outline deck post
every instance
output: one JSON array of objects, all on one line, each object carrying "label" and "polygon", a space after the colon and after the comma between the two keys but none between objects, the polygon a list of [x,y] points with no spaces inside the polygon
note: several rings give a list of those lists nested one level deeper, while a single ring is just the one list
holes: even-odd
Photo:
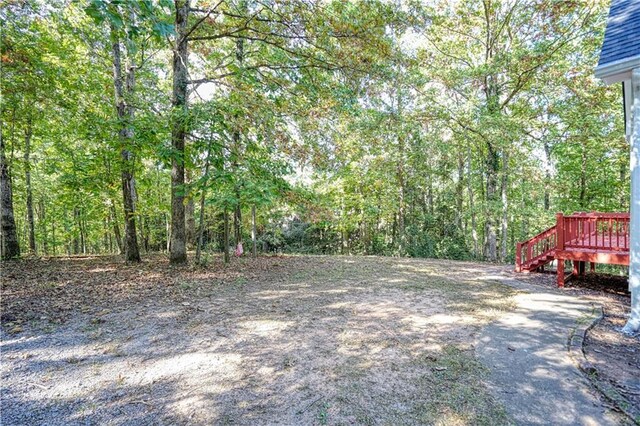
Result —
[{"label": "deck post", "polygon": [[564,250],[564,227],[563,229],[564,222],[564,218],[562,213],[557,213],[556,218],[556,250],[557,272],[557,287],[564,287],[564,280],[565,276],[564,265],[564,259],[557,257],[559,253]]},{"label": "deck post", "polygon": [[521,256],[522,250],[522,243],[518,242],[517,244],[516,251],[516,272],[522,272]]},{"label": "deck post", "polygon": [[557,263],[557,286],[561,288],[564,287],[565,276],[564,263],[564,259],[558,258],[556,259]]},{"label": "deck post", "polygon": [[556,241],[557,239],[556,246],[556,250],[560,251],[564,250],[564,217],[563,213],[556,213]]},{"label": "deck post", "polygon": [[594,262],[590,262],[590,271],[591,273],[595,273],[596,267],[596,263]]},{"label": "deck post", "polygon": [[633,122],[630,140],[630,165],[631,185],[629,245],[629,288],[631,292],[631,312],[628,321],[622,331],[625,334],[632,335],[640,330],[640,68],[634,68],[632,72],[632,79],[631,83],[633,103]]}]

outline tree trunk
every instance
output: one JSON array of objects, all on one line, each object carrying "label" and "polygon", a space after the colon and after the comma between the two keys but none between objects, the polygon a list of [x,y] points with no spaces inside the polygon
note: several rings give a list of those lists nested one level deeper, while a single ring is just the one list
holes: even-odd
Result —
[{"label": "tree trunk", "polygon": [[146,217],[140,220],[142,220],[142,226],[144,230],[143,245],[143,249],[145,253],[149,253],[150,247],[149,249],[150,232],[149,223],[149,219],[150,218]]},{"label": "tree trunk", "polygon": [[203,244],[204,219],[204,214],[206,193],[206,189],[203,187],[200,202],[199,222],[198,231],[198,236],[196,248],[196,263],[200,263],[201,252]]},{"label": "tree trunk", "polygon": [[474,201],[474,194],[472,184],[472,170],[471,153],[469,148],[466,150],[468,151],[467,188],[469,199],[469,208],[471,216],[471,229],[473,244],[473,249],[474,257],[477,258],[479,254],[478,249],[478,235],[477,228],[476,215]]},{"label": "tree trunk", "polygon": [[551,150],[550,146],[548,142],[545,137],[543,145],[545,154],[545,169],[544,188],[545,186],[544,194],[544,210],[547,211],[550,209],[550,197],[551,175]]},{"label": "tree trunk", "polygon": [[87,254],[86,225],[83,213],[79,218],[80,238],[80,242],[82,250],[82,254],[85,255]]},{"label": "tree trunk", "polygon": [[[236,253],[241,253],[240,248],[242,244],[242,214],[240,201],[240,187],[242,183],[238,181],[238,174],[240,158],[241,144],[241,130],[239,125],[236,121],[235,125],[236,127],[233,133],[233,172],[235,176],[235,181],[234,188],[236,200],[236,205],[234,211],[234,240],[236,247]],[[243,65],[244,55],[244,41],[241,37],[236,40],[236,58],[237,66],[241,69]],[[241,0],[239,7],[241,13],[244,13],[246,8],[246,3]]]},{"label": "tree trunk", "polygon": [[[485,161],[486,173],[486,191],[485,244],[484,248],[486,259],[492,262],[497,261],[497,222],[499,201],[497,192],[498,188],[499,162],[499,154],[494,139],[485,138],[487,152]],[[486,109],[489,117],[494,120],[501,115],[499,84],[497,76],[490,73],[484,76],[483,86],[486,102]],[[485,32],[485,64],[490,65],[494,56],[494,49],[497,49],[493,32],[493,11],[489,2],[484,2]]]},{"label": "tree trunk", "polygon": [[[406,194],[404,170],[403,160],[401,159],[398,163],[396,172],[398,185],[399,195],[397,231],[397,237],[401,254],[404,248],[405,236],[405,211],[406,207],[405,203]],[[404,152],[403,144],[400,142],[400,154],[401,158],[404,156]]]},{"label": "tree trunk", "polygon": [[73,254],[80,254],[82,250],[83,244],[83,235],[82,228],[81,224],[80,211],[78,207],[74,207],[73,214],[73,219],[75,231],[72,240]]},{"label": "tree trunk", "polygon": [[463,208],[464,186],[464,158],[462,152],[459,152],[458,157],[458,177],[456,187],[456,205],[457,209],[456,214],[456,222],[459,232],[463,232]]},{"label": "tree trunk", "polygon": [[[187,198],[185,207],[186,227],[186,240],[187,246],[193,248],[196,244],[196,232],[195,209],[195,202],[193,197],[190,193]],[[191,177],[189,171],[190,170],[186,170],[186,177],[188,182],[191,183]]]},{"label": "tree trunk", "polygon": [[13,206],[12,185],[9,168],[5,154],[5,145],[0,122],[0,229],[1,233],[0,238],[1,242],[0,246],[2,259],[9,259],[19,257],[20,253],[20,249],[18,241]]},{"label": "tree trunk", "polygon": [[502,214],[501,221],[501,261],[506,262],[508,250],[507,246],[508,240],[508,166],[509,156],[508,151],[505,150],[503,154],[503,165],[501,187]]},{"label": "tree trunk", "polygon": [[144,224],[144,220],[142,216],[138,216],[138,226],[136,227],[138,231],[138,241],[140,241],[139,248],[141,248],[141,251],[144,251],[145,231]]},{"label": "tree trunk", "polygon": [[[520,173],[523,177],[520,182],[521,183],[520,188],[521,199],[520,202],[521,208],[521,212],[526,212],[526,199],[527,197],[525,193],[524,165],[521,165],[521,171]],[[521,217],[521,238],[525,238],[529,235],[528,228],[528,215],[524,214]]]},{"label": "tree trunk", "polygon": [[403,93],[398,85],[395,89],[396,101],[396,110],[395,112],[398,152],[396,168],[396,176],[399,193],[397,219],[397,239],[400,254],[404,255],[405,243],[406,188],[405,175],[405,140],[402,127],[403,111]]},{"label": "tree trunk", "polygon": [[196,248],[196,263],[200,263],[201,252],[203,244],[204,224],[204,220],[206,193],[206,187],[208,179],[209,174],[211,151],[211,139],[209,145],[207,149],[207,154],[205,162],[204,177],[205,177],[200,200],[200,210],[199,219],[198,236]]},{"label": "tree trunk", "polygon": [[126,75],[126,81],[123,82],[120,42],[113,28],[112,29],[113,78],[115,93],[116,107],[119,124],[119,136],[121,147],[121,181],[122,187],[125,227],[124,252],[125,260],[129,262],[140,262],[140,258],[135,221],[135,182],[133,173],[134,167],[134,161],[130,148],[133,144],[134,132],[133,128],[134,110],[131,99],[135,89],[135,67],[129,57]]},{"label": "tree trunk", "polygon": [[38,212],[38,218],[40,226],[42,230],[42,247],[44,255],[48,254],[49,249],[48,232],[46,220],[46,211],[44,201],[42,198],[39,198],[38,207],[39,205]]},{"label": "tree trunk", "polygon": [[[234,210],[234,240],[236,247],[242,244],[242,228],[241,223],[242,219],[241,208],[239,204],[237,204]],[[238,196],[238,194],[235,195]]]},{"label": "tree trunk", "polygon": [[173,112],[171,122],[171,133],[173,153],[172,158],[171,189],[171,229],[170,262],[174,264],[186,263],[187,259],[186,246],[184,190],[185,176],[184,158],[185,150],[187,102],[188,68],[188,49],[187,28],[189,9],[189,0],[175,0],[175,14],[176,42],[173,55],[173,81],[172,102]]},{"label": "tree trunk", "polygon": [[25,149],[24,154],[26,194],[26,205],[27,221],[29,248],[30,252],[36,254],[35,229],[34,219],[33,198],[31,179],[31,170],[30,157],[32,133],[32,120],[29,116],[27,123],[27,127],[25,131]]},{"label": "tree trunk", "polygon": [[104,245],[105,249],[108,253],[112,253],[113,249],[113,247],[110,229],[111,227],[109,221],[109,214],[107,214],[104,219]]},{"label": "tree trunk", "polygon": [[171,222],[168,217],[165,213],[164,217],[165,221],[166,235],[166,252],[170,254],[171,248]]},{"label": "tree trunk", "polygon": [[586,197],[586,182],[587,176],[586,178],[587,168],[587,154],[585,144],[581,144],[581,163],[580,180],[580,184],[579,203],[581,210],[585,209],[587,204]]},{"label": "tree trunk", "polygon": [[251,232],[252,246],[252,253],[254,258],[257,257],[257,243],[256,234],[257,236],[256,229],[256,208],[255,204],[251,206],[252,228]]},{"label": "tree trunk", "polygon": [[52,252],[53,256],[56,256],[57,245],[56,236],[55,229],[56,231],[55,222],[55,216],[52,216],[52,230],[51,228],[52,234]]},{"label": "tree trunk", "polygon": [[486,245],[485,250],[487,260],[493,262],[497,261],[497,234],[495,217],[497,204],[497,181],[499,168],[498,164],[498,154],[489,143],[488,147],[487,164],[486,200],[487,204],[487,212],[485,226]]},{"label": "tree trunk", "polygon": [[70,247],[69,254],[78,254],[80,250],[79,241],[77,233],[75,229],[75,225],[77,221],[76,218],[77,214],[77,210],[78,209],[74,208],[73,213],[73,222],[74,226],[72,228],[72,233],[73,231],[72,238],[70,243]]},{"label": "tree trunk", "polygon": [[224,264],[228,264],[230,260],[229,243],[229,217],[227,208],[225,206],[223,217],[224,215]]},{"label": "tree trunk", "polygon": [[119,253],[123,253],[123,248],[122,244],[123,242],[119,225],[116,208],[115,207],[115,203],[111,200],[110,206],[112,218],[112,222],[113,230],[115,238]]}]

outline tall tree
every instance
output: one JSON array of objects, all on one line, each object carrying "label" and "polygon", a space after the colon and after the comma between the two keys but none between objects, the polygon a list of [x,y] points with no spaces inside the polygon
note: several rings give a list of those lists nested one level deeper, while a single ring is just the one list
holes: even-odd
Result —
[{"label": "tall tree", "polygon": [[15,238],[23,251],[35,245],[45,252],[111,253],[121,244],[125,255],[133,238],[147,251],[168,251],[173,262],[185,262],[190,229],[197,228],[201,250],[223,237],[225,215],[231,245],[251,233],[254,248],[440,257],[469,258],[509,261],[513,256],[513,242],[549,225],[554,211],[627,210],[628,146],[622,137],[618,91],[592,79],[592,68],[606,11],[602,3],[556,2],[550,0],[429,2],[271,0],[267,2],[184,0],[125,1],[119,0],[85,0],[81,2],[12,2],[0,11],[3,20],[1,120],[4,124],[4,184],[12,184]]},{"label": "tall tree", "polygon": [[2,251],[1,255],[2,259],[10,259],[20,256],[20,248],[18,240],[14,215],[12,183],[6,156],[5,151],[5,143],[2,130],[2,123],[0,123],[0,214],[1,246]]},{"label": "tall tree", "polygon": [[175,26],[176,32],[173,50],[173,72],[171,138],[173,152],[171,158],[172,169],[171,174],[171,230],[170,259],[171,263],[179,264],[187,262],[185,219],[185,149],[187,112],[188,60],[188,21],[190,9],[190,0],[175,0]]},{"label": "tall tree", "polygon": [[85,11],[98,23],[108,22],[109,26],[109,37],[113,70],[112,76],[115,98],[119,144],[121,185],[125,226],[123,247],[125,259],[132,262],[140,262],[140,256],[136,226],[136,181],[134,177],[135,165],[135,129],[136,71],[138,67],[135,60],[136,53],[141,49],[140,64],[149,59],[144,54],[145,43],[154,36],[157,38],[167,36],[173,28],[162,20],[164,1],[158,7],[150,2],[122,2],[115,0],[91,0]]},{"label": "tall tree", "polygon": [[124,258],[130,262],[141,262],[137,238],[135,212],[136,187],[134,176],[135,164],[131,148],[134,144],[134,134],[133,123],[135,116],[133,104],[133,99],[135,88],[135,65],[131,57],[131,51],[127,55],[126,71],[123,73],[120,35],[112,22],[110,31],[112,46],[113,72],[113,81],[119,130],[118,134],[121,146],[121,178],[125,224],[124,233]]},{"label": "tall tree", "polygon": [[27,120],[27,124],[25,130],[24,161],[26,194],[26,208],[28,233],[29,249],[31,253],[36,254],[35,228],[33,202],[33,192],[31,178],[31,161],[30,157],[31,151],[31,143],[33,132],[33,127],[32,118],[29,116]]}]

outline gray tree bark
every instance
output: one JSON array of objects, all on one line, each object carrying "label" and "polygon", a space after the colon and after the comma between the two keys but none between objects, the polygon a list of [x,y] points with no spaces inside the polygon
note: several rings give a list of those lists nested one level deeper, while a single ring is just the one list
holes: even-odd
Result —
[{"label": "gray tree bark", "polygon": [[478,237],[476,217],[475,207],[474,200],[474,193],[472,185],[472,176],[471,172],[472,168],[471,159],[471,153],[470,148],[467,148],[468,161],[467,172],[467,190],[469,198],[469,209],[471,213],[471,229],[473,244],[474,248],[473,249],[475,259],[479,256],[479,252],[478,245],[479,244]]},{"label": "gray tree bark", "polygon": [[401,90],[398,86],[396,92],[397,101],[396,112],[397,123],[399,128],[395,130],[399,133],[397,137],[398,151],[398,158],[396,166],[396,178],[398,186],[398,209],[397,234],[400,254],[404,254],[406,247],[405,221],[406,207],[406,194],[405,159],[405,140],[402,127],[403,101]]},{"label": "gray tree bark", "polygon": [[225,207],[223,216],[224,220],[224,232],[223,236],[224,246],[224,264],[228,264],[230,260],[229,243],[229,217],[227,208]]},{"label": "gray tree bark", "polygon": [[251,232],[252,246],[252,251],[253,257],[257,257],[257,243],[256,234],[257,236],[256,229],[256,208],[255,204],[251,206],[252,226]]},{"label": "gray tree bark", "polygon": [[587,152],[585,144],[581,144],[581,161],[580,184],[579,203],[581,210],[585,210],[588,204],[586,199],[587,171]]},{"label": "gray tree bark", "polygon": [[42,246],[44,255],[48,254],[49,241],[48,240],[48,232],[46,220],[46,211],[44,201],[41,197],[38,203],[37,215],[42,231]]},{"label": "gray tree bark", "polygon": [[508,169],[509,155],[506,149],[503,153],[503,165],[501,187],[502,214],[501,221],[501,261],[506,262],[508,250],[507,244],[508,236]]},{"label": "gray tree bark", "polygon": [[464,180],[464,157],[461,151],[458,155],[458,176],[456,184],[456,224],[460,232],[464,232],[463,223],[463,214]]},{"label": "gray tree bark", "polygon": [[115,239],[118,249],[118,253],[123,253],[123,241],[119,225],[116,208],[115,209],[115,204],[112,200],[110,204],[111,216],[111,221],[113,229]]},{"label": "gray tree bark", "polygon": [[120,129],[119,136],[121,147],[121,176],[125,225],[124,255],[127,262],[141,262],[137,238],[135,215],[135,183],[133,171],[134,167],[134,161],[130,147],[133,143],[134,132],[133,128],[134,110],[131,100],[135,89],[135,67],[130,58],[128,58],[126,81],[124,81],[121,58],[120,41],[112,28],[113,77],[115,92],[116,106]]},{"label": "gray tree bark", "polygon": [[200,200],[199,224],[198,229],[198,235],[196,249],[196,263],[200,263],[201,253],[202,248],[203,244],[204,218],[205,201],[206,195],[206,190],[203,188]]},{"label": "gray tree bark", "polygon": [[[242,244],[242,213],[240,199],[240,183],[238,183],[238,175],[241,148],[241,134],[240,127],[236,122],[236,128],[233,133],[233,172],[235,175],[235,187],[236,205],[234,211],[233,225],[234,227],[234,241],[236,246],[236,250],[238,250]],[[236,40],[236,61],[239,68],[242,68],[244,59],[244,40],[240,38]],[[246,12],[246,3],[241,0],[239,7],[242,13]]]},{"label": "gray tree bark", "polygon": [[34,254],[36,253],[35,229],[33,203],[33,194],[31,180],[31,165],[30,161],[31,145],[31,141],[33,133],[31,117],[28,117],[27,126],[25,130],[25,142],[24,161],[25,173],[26,195],[26,207],[28,232],[29,248],[30,252]]},{"label": "gray tree bark", "polygon": [[202,248],[203,246],[204,223],[205,213],[206,185],[208,180],[210,164],[211,152],[211,138],[207,150],[207,154],[205,162],[204,175],[205,178],[200,199],[200,207],[199,218],[198,235],[196,249],[196,263],[200,262]]},{"label": "gray tree bark", "polygon": [[544,184],[545,188],[544,193],[544,210],[547,211],[550,209],[550,197],[551,175],[551,148],[546,138],[545,139],[543,144],[545,155],[545,171]]},{"label": "gray tree bark", "polygon": [[[185,207],[186,225],[186,243],[188,247],[192,248],[196,246],[196,230],[195,207],[195,201],[192,195],[190,193],[187,198]],[[191,178],[190,174],[187,169],[186,173],[186,177],[189,183],[191,183]]]},{"label": "gray tree bark", "polygon": [[496,226],[495,213],[497,202],[497,177],[499,170],[499,161],[498,154],[490,143],[488,145],[488,154],[486,160],[487,173],[486,190],[487,214],[485,225],[486,239],[486,244],[485,251],[487,260],[493,262],[497,261],[497,231]]},{"label": "gray tree bark", "polygon": [[0,238],[1,242],[0,246],[1,252],[0,254],[2,259],[8,259],[15,258],[20,256],[20,249],[17,236],[13,206],[12,185],[9,169],[5,154],[5,145],[2,133],[2,123],[0,123],[0,232]]},{"label": "gray tree bark", "polygon": [[187,263],[186,242],[184,193],[185,173],[184,160],[186,132],[185,125],[187,109],[188,61],[188,50],[187,25],[190,6],[188,0],[175,0],[175,15],[176,41],[173,54],[173,82],[172,101],[173,111],[171,127],[172,149],[173,147],[171,182],[171,229],[170,262],[174,264]]}]

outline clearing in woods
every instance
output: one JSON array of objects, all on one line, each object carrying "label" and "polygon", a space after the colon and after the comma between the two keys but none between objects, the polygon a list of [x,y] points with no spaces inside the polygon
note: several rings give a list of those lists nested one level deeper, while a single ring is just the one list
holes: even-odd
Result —
[{"label": "clearing in woods", "polygon": [[488,372],[474,357],[473,343],[481,327],[512,308],[515,290],[498,282],[479,278],[477,271],[484,266],[472,263],[371,257],[268,257],[236,260],[226,268],[215,258],[207,268],[173,268],[160,255],[137,265],[123,265],[116,259],[107,257],[17,261],[3,265],[2,362],[3,421],[9,424],[187,424],[480,424],[510,423],[504,408],[488,394],[482,380]]}]

